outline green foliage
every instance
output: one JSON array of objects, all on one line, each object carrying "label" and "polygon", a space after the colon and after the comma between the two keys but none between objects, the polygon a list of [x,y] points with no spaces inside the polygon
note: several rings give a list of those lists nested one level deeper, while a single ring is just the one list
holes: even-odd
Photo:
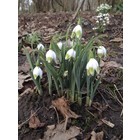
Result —
[{"label": "green foliage", "polygon": [[115,5],[113,11],[117,13],[119,12],[123,12],[123,1],[121,0],[116,4]]},{"label": "green foliage", "polygon": [[[65,44],[64,42],[61,49],[60,49],[57,44],[60,38],[64,38],[64,36],[58,35],[54,37],[50,43],[49,52],[47,49],[47,54],[45,49],[36,49],[30,55],[26,50],[26,54],[31,67],[31,78],[32,76],[34,82],[37,87],[39,93],[42,93],[42,91],[40,83],[40,77],[37,78],[39,79],[34,79],[33,75],[33,71],[36,65],[42,68],[47,73],[47,77],[46,77],[48,82],[49,94],[51,95],[53,90],[56,90],[59,96],[65,96],[70,100],[73,102],[78,102],[81,106],[82,104],[82,99],[84,94],[86,93],[86,104],[87,106],[91,106],[96,90],[100,82],[100,75],[96,72],[97,67],[99,71],[99,68],[100,58],[98,57],[95,46],[94,47],[94,42],[99,42],[99,38],[101,38],[101,36],[95,36],[90,39],[87,43],[82,43],[81,38],[78,37],[80,36],[74,36],[72,46],[68,47],[68,43],[70,39],[69,36],[70,27],[68,30],[66,34],[66,39]],[[88,68],[87,65],[89,61],[91,58],[96,60],[97,61],[97,65],[93,63],[91,67],[93,66],[94,71],[93,75],[87,75]],[[76,26],[72,33],[75,32],[75,35],[77,32],[82,35],[82,29],[80,25]],[[33,36],[28,38],[29,42],[33,43],[38,40],[34,34]],[[68,59],[66,59],[67,54],[68,55],[69,55]],[[36,53],[36,58],[35,56]],[[42,64],[39,63],[41,62]]]},{"label": "green foliage", "polygon": [[34,32],[30,34],[25,37],[25,42],[29,43],[29,45],[30,43],[33,49],[41,40],[41,39],[38,33]]}]

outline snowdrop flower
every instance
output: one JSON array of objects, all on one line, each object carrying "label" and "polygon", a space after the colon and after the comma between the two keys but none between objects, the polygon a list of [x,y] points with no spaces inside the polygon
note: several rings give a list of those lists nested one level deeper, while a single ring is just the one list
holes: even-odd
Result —
[{"label": "snowdrop flower", "polygon": [[73,29],[71,37],[72,38],[76,35],[77,38],[80,39],[81,39],[82,35],[82,29],[81,25],[78,25]]},{"label": "snowdrop flower", "polygon": [[97,53],[100,58],[104,56],[105,58],[106,54],[106,50],[103,46],[99,46],[98,51],[97,49]]},{"label": "snowdrop flower", "polygon": [[41,78],[42,78],[42,76],[43,72],[40,67],[36,66],[33,70],[33,75],[35,80],[38,76]]},{"label": "snowdrop flower", "polygon": [[96,20],[97,25],[99,22],[99,20]]},{"label": "snowdrop flower", "polygon": [[37,45],[38,50],[43,50],[44,49],[44,45],[40,43]]},{"label": "snowdrop flower", "polygon": [[68,74],[68,70],[64,71],[63,77],[64,76],[65,78]]},{"label": "snowdrop flower", "polygon": [[67,60],[71,58],[75,58],[76,54],[76,51],[72,48],[73,49],[68,50],[66,54],[65,59]]},{"label": "snowdrop flower", "polygon": [[108,25],[110,21],[108,20],[106,22]]},{"label": "snowdrop flower", "polygon": [[93,28],[91,29],[93,30],[97,30],[99,28],[95,27]]},{"label": "snowdrop flower", "polygon": [[89,76],[92,75],[93,76],[95,71],[96,71],[98,75],[99,73],[99,65],[96,59],[92,58],[91,58],[87,64],[86,66],[87,72],[88,77]]},{"label": "snowdrop flower", "polygon": [[54,51],[53,50],[49,50],[48,52],[47,50],[46,57],[46,61],[49,63],[51,63],[53,59],[56,63],[56,55]]},{"label": "snowdrop flower", "polygon": [[69,47],[73,47],[74,46],[74,42],[68,39],[67,42],[67,46]]},{"label": "snowdrop flower", "polygon": [[61,41],[57,43],[57,45],[61,51],[62,45],[63,45]]}]

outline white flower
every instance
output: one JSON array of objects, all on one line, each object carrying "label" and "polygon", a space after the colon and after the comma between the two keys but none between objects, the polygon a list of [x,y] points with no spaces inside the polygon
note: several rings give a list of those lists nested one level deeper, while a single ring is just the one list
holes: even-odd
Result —
[{"label": "white flower", "polygon": [[93,28],[91,29],[93,30],[97,30],[99,28],[95,27]]},{"label": "white flower", "polygon": [[47,50],[46,57],[46,61],[49,63],[51,63],[53,59],[56,63],[56,55],[54,51],[53,50],[49,50],[48,52]]},{"label": "white flower", "polygon": [[36,66],[33,70],[33,75],[35,80],[38,76],[41,78],[42,78],[42,76],[43,72],[40,67]]},{"label": "white flower", "polygon": [[104,56],[105,58],[106,54],[106,50],[103,46],[99,46],[98,51],[97,49],[97,53],[100,58]]},{"label": "white flower", "polygon": [[96,20],[96,23],[99,23],[99,20]]},{"label": "white flower", "polygon": [[65,78],[68,74],[68,70],[64,71],[63,77],[64,76]]},{"label": "white flower", "polygon": [[80,39],[81,39],[82,35],[82,29],[81,25],[78,25],[73,29],[71,37],[72,38],[76,35],[77,38]]},{"label": "white flower", "polygon": [[73,47],[74,46],[74,42],[69,39],[67,41],[67,46],[69,47]]},{"label": "white flower", "polygon": [[67,60],[71,58],[75,58],[76,54],[76,51],[72,48],[73,49],[68,50],[66,54],[65,59]]},{"label": "white flower", "polygon": [[40,43],[37,45],[38,50],[41,50],[39,49],[43,50],[44,49],[44,45]]},{"label": "white flower", "polygon": [[86,66],[87,72],[88,77],[90,75],[92,75],[93,76],[95,71],[96,71],[98,75],[99,73],[99,65],[96,59],[92,58],[91,58],[87,64]]},{"label": "white flower", "polygon": [[57,45],[61,51],[62,45],[63,45],[61,41],[57,43]]},{"label": "white flower", "polygon": [[109,24],[109,20],[107,20],[106,23]]}]

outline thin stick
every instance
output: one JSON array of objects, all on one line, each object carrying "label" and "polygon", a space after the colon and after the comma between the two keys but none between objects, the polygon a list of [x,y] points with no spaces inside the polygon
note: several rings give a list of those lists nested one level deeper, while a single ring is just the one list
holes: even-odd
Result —
[{"label": "thin stick", "polygon": [[102,97],[105,102],[111,110],[116,111],[118,111],[114,109],[110,106],[105,98],[99,90],[98,91],[99,93]]},{"label": "thin stick", "polygon": [[72,19],[72,23],[73,22],[78,14],[79,11],[83,4],[85,0],[82,0],[77,9]]},{"label": "thin stick", "polygon": [[32,118],[40,109],[39,107],[27,120],[22,123],[18,125],[18,129],[19,129]]},{"label": "thin stick", "polygon": [[87,112],[95,118],[97,118],[94,114],[87,109],[86,110]]},{"label": "thin stick", "polygon": [[59,116],[57,111],[55,107],[53,105],[49,108],[53,108],[55,110],[57,118],[57,123],[61,122],[59,120]]},{"label": "thin stick", "polygon": [[64,126],[64,133],[66,130],[67,124],[68,122],[68,118],[70,118],[66,115]]},{"label": "thin stick", "polygon": [[114,86],[119,95],[122,100],[123,100],[123,98],[116,85],[114,83]]}]

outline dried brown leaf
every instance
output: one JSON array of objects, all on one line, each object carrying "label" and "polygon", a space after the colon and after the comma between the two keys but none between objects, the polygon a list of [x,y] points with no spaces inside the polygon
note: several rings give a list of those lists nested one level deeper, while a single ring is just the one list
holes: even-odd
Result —
[{"label": "dried brown leaf", "polygon": [[[31,114],[29,122],[29,128],[34,128],[35,129],[39,127],[43,127],[45,124],[46,123],[41,123],[37,116],[34,116],[36,115],[32,112],[34,111],[31,111]],[[33,116],[33,114],[34,114],[34,115]]]},{"label": "dried brown leaf", "polygon": [[31,79],[29,74],[25,75],[21,72],[22,73],[18,73],[18,89],[22,89],[23,88],[23,84],[26,80],[26,82],[31,80],[33,79]]},{"label": "dried brown leaf", "polygon": [[51,129],[47,128],[49,129],[44,133],[44,138],[41,140],[70,140],[74,138],[78,135],[80,134],[80,128],[76,127],[77,126],[72,126],[67,130],[64,132],[63,129],[65,124],[63,123],[56,125],[56,128],[55,129]]},{"label": "dried brown leaf", "polygon": [[25,73],[29,72],[30,68],[30,66],[28,62],[26,61],[20,66],[18,66],[18,72],[22,72],[21,71]]},{"label": "dried brown leaf", "polygon": [[19,95],[18,100],[24,95],[28,93],[32,93],[34,91],[30,88],[27,88],[26,90]]},{"label": "dried brown leaf", "polygon": [[96,140],[103,140],[104,132],[102,131],[97,133],[96,134]]},{"label": "dried brown leaf", "polygon": [[62,114],[65,118],[67,116],[69,118],[75,118],[75,119],[79,117],[79,115],[78,115],[70,109],[70,107],[67,100],[63,97],[59,98],[55,100],[52,101],[52,105],[58,109],[56,110],[59,110]]},{"label": "dried brown leaf", "polygon": [[111,68],[109,67],[120,68],[123,66],[121,64],[117,63],[114,61],[108,61],[110,62],[105,62],[104,67]]},{"label": "dried brown leaf", "polygon": [[97,133],[93,130],[91,133],[91,135],[92,135],[90,140],[103,140],[104,132],[102,131]]},{"label": "dried brown leaf", "polygon": [[55,127],[54,123],[53,125],[48,125],[47,128],[53,130]]},{"label": "dried brown leaf", "polygon": [[91,135],[91,140],[96,140],[96,133],[97,132],[93,131],[91,133],[92,137]]}]

